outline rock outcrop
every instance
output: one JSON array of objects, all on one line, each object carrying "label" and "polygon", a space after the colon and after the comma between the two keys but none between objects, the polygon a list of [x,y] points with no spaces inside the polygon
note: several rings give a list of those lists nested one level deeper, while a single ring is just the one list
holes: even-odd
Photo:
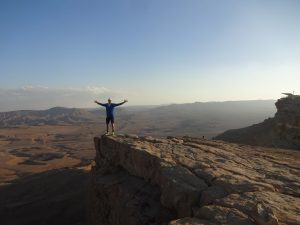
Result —
[{"label": "rock outcrop", "polygon": [[249,127],[238,129],[230,130],[218,135],[215,139],[238,143],[274,147],[295,149],[300,150],[300,96],[290,95],[288,97],[282,98],[278,100],[275,104],[277,108],[277,112],[274,118],[270,118],[261,123],[253,125]]},{"label": "rock outcrop", "polygon": [[265,148],[230,144],[219,141],[211,141],[186,137],[180,138],[171,137],[164,139],[157,139],[150,137],[139,137],[131,135],[113,137],[109,136],[95,137],[96,158],[91,171],[92,175],[90,189],[90,204],[89,208],[91,225],[153,225],[158,224],[181,225],[210,225],[214,224],[243,225],[251,225],[255,224],[264,225],[291,224],[290,225],[300,224],[300,164],[299,166],[300,152],[289,150],[284,151]]}]

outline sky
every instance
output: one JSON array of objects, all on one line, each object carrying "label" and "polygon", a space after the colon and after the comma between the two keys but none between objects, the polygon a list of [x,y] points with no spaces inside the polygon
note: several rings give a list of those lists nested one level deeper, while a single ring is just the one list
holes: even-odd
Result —
[{"label": "sky", "polygon": [[44,109],[56,106],[77,107],[94,107],[94,99],[105,102],[109,96],[116,102],[128,99],[130,105],[146,105],[176,103],[263,99],[276,99],[281,97],[281,92],[294,92],[300,95],[300,0],[254,0],[250,1],[230,0],[225,1],[217,0],[45,0],[0,0],[0,111],[6,111],[24,109]]}]

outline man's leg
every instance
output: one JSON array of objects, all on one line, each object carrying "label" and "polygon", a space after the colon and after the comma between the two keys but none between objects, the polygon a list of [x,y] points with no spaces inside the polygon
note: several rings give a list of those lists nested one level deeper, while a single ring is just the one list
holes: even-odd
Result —
[{"label": "man's leg", "polygon": [[109,132],[109,118],[106,118],[106,129],[107,133],[106,131],[107,135]]},{"label": "man's leg", "polygon": [[111,121],[112,133],[114,136],[114,130],[115,126],[114,125],[114,118],[111,118]]},{"label": "man's leg", "polygon": [[114,131],[114,123],[111,123],[112,131],[113,133]]}]

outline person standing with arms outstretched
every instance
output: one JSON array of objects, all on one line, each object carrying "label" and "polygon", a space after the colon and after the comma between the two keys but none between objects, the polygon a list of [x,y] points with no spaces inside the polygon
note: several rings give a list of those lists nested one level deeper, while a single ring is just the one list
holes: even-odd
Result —
[{"label": "person standing with arms outstretched", "polygon": [[114,134],[114,108],[118,106],[122,105],[127,102],[129,101],[125,100],[123,102],[116,104],[117,103],[112,103],[112,101],[109,97],[108,102],[109,103],[101,103],[95,100],[94,102],[97,104],[102,106],[106,108],[106,124],[107,130],[106,135],[110,134],[109,133],[109,123],[111,123],[112,133],[113,136]]}]

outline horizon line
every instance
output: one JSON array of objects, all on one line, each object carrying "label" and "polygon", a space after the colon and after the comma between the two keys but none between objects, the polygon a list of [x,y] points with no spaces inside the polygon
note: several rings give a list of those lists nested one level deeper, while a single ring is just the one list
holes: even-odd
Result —
[{"label": "horizon line", "polygon": [[[235,100],[215,101],[197,101],[193,102],[175,103],[155,104],[150,104],[132,105],[122,106],[123,108],[134,107],[157,107],[175,105],[191,104],[202,103],[221,103],[238,102],[265,101],[276,101],[276,99],[251,99],[249,100]],[[91,110],[100,108],[96,106],[94,107],[74,107],[58,106],[54,106],[52,107],[43,108],[37,109],[26,109],[12,110],[4,111],[0,110],[0,113],[8,112],[27,111],[45,111],[56,108],[75,109],[82,109]]]}]

